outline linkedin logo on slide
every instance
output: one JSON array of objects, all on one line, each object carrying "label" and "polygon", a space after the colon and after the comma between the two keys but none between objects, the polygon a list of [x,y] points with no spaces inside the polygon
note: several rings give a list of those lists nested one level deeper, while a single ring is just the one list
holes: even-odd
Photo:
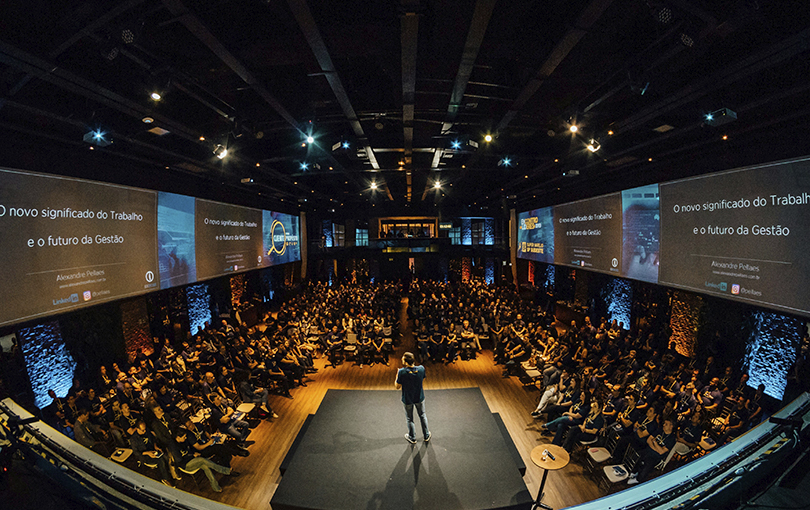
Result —
[{"label": "linkedin logo on slide", "polygon": [[726,292],[728,289],[727,283],[725,282],[720,282],[718,283],[705,281],[705,287],[706,287],[718,290],[722,292]]},{"label": "linkedin logo on slide", "polygon": [[52,301],[54,306],[71,303],[76,303],[80,300],[78,294],[74,293],[68,297],[57,299],[53,299]]}]

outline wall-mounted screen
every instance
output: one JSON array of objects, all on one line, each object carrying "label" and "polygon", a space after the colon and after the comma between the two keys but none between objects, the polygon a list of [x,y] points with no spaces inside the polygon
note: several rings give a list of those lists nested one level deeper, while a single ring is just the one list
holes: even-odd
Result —
[{"label": "wall-mounted screen", "polygon": [[196,281],[195,221],[195,198],[171,193],[160,192],[158,196],[158,257],[160,268],[160,285],[161,289],[189,284]]},{"label": "wall-mounted screen", "polygon": [[661,184],[661,259],[659,283],[762,305],[793,313],[810,314],[810,287],[806,284],[810,270],[810,237],[807,232],[810,221],[810,160],[801,160],[741,169]]},{"label": "wall-mounted screen", "polygon": [[291,262],[300,260],[299,230],[299,217],[281,213],[265,210],[262,215],[263,219],[262,231],[263,235],[263,267]]},{"label": "wall-mounted screen", "polygon": [[579,267],[590,270],[620,274],[622,266],[622,203],[621,194],[616,193],[591,199],[579,201],[553,207],[554,221],[554,264]]},{"label": "wall-mounted screen", "polygon": [[158,289],[159,273],[156,248],[157,192],[67,178],[0,169],[0,257],[3,269],[0,275],[3,290],[0,300],[0,324],[24,320]]},{"label": "wall-mounted screen", "polygon": [[660,224],[659,191],[657,184],[622,191],[622,275],[629,278],[655,283],[658,281],[660,249]]},{"label": "wall-mounted screen", "polygon": [[554,263],[554,247],[555,249],[553,209],[550,207],[520,213],[517,218],[518,223],[517,236],[517,257],[547,263]]},{"label": "wall-mounted screen", "polygon": [[196,199],[195,228],[197,271],[198,280],[202,280],[235,272],[262,267],[262,211],[228,204]]}]

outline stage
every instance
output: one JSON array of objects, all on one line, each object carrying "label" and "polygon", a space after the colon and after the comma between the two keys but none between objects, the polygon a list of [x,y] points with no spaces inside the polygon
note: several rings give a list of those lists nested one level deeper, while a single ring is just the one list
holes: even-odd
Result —
[{"label": "stage", "polygon": [[406,423],[399,391],[328,390],[316,413],[305,425],[282,466],[284,473],[271,502],[273,510],[417,510],[529,509],[532,500],[520,473],[521,465],[510,439],[502,434],[497,418],[491,413],[479,388],[459,389],[426,391],[425,406],[432,435],[430,443],[423,443],[417,417],[417,444],[412,445],[404,438]]}]

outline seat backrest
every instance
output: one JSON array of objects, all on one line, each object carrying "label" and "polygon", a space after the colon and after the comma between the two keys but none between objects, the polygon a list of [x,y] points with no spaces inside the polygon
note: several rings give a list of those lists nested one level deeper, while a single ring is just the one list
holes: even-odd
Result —
[{"label": "seat backrest", "polygon": [[640,455],[631,444],[627,449],[622,463],[625,468],[631,473],[635,471],[636,464],[637,464],[640,458]]},{"label": "seat backrest", "polygon": [[356,344],[357,342],[357,334],[355,333],[347,333],[346,338],[346,342],[349,344]]},{"label": "seat backrest", "polygon": [[605,446],[606,450],[610,453],[613,454],[618,443],[619,439],[621,436],[618,431],[611,431],[608,435]]}]

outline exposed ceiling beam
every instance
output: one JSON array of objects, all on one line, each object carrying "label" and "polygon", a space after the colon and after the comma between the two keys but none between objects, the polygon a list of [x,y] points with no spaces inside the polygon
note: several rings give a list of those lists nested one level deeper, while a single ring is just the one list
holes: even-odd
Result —
[{"label": "exposed ceiling beam", "polygon": [[[48,54],[48,60],[54,60],[60,55],[85,36],[91,34],[119,16],[144,2],[146,0],[131,0],[122,3],[91,22],[57,47]],[[26,74],[13,86],[9,88],[8,96],[13,96],[21,90],[30,80],[32,76],[30,74]],[[0,98],[0,110],[3,106],[4,102],[3,98]]]},{"label": "exposed ceiling beam", "polygon": [[233,71],[248,85],[288,123],[300,132],[304,132],[303,128],[286,109],[248,69],[245,65],[224,46],[203,23],[199,18],[187,9],[181,0],[161,0],[167,9],[196,37],[205,45],[224,63]]},{"label": "exposed ceiling beam", "polygon": [[402,7],[405,11],[401,16],[401,43],[402,91],[404,136],[403,140],[404,154],[403,160],[406,173],[406,201],[410,202],[412,198],[412,181],[413,125],[415,104],[416,68],[419,14],[415,11],[419,2],[403,0]]},{"label": "exposed ceiling beam", "polygon": [[[497,0],[477,0],[467,37],[455,79],[447,112],[441,131],[442,135],[448,134],[453,127],[459,110],[462,105],[463,98],[486,31]],[[437,168],[443,155],[443,149],[437,149],[432,160],[431,169]],[[421,200],[425,199],[430,188],[428,178]]]},{"label": "exposed ceiling beam", "polygon": [[589,29],[595,24],[607,8],[612,4],[613,0],[593,0],[580,15],[571,27],[553,49],[534,77],[527,83],[511,106],[509,110],[496,127],[496,132],[504,130],[519,112],[534,95],[544,82],[554,71],[586,34]]},{"label": "exposed ceiling beam", "polygon": [[348,96],[340,78],[335,68],[329,52],[313,17],[306,0],[288,0],[288,4],[315,56],[322,71],[334,93],[360,144],[365,147],[369,161],[374,169],[378,169],[379,165]]}]

